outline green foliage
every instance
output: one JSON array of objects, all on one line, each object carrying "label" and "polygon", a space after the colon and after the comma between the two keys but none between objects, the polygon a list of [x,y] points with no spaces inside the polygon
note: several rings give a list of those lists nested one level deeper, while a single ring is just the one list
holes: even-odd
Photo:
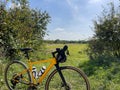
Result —
[{"label": "green foliage", "polygon": [[11,8],[7,8],[5,7],[6,5],[1,4],[0,11],[1,15],[0,16],[0,43],[4,51],[6,56],[14,57],[14,52],[16,51],[11,51],[11,49],[16,48],[27,47],[31,47],[35,49],[40,49],[44,35],[46,34],[46,27],[50,19],[50,18],[47,12],[42,12],[39,10],[34,9],[30,9],[29,5],[28,0],[12,0],[12,4],[13,2],[15,5],[15,6]]},{"label": "green foliage", "polygon": [[100,56],[102,55],[106,56],[104,55],[110,55],[116,57],[120,57],[120,12],[115,12],[120,9],[118,7],[116,11],[113,3],[111,3],[110,6],[111,6],[107,12],[107,9],[104,9],[101,16],[97,18],[99,19],[94,21],[94,26],[95,34],[93,38],[92,39],[91,41],[90,39],[89,46],[89,51],[90,57],[96,57],[100,55]]},{"label": "green foliage", "polygon": [[112,4],[111,2],[110,7],[108,10],[106,9],[103,10],[102,15],[98,17],[98,20],[95,20],[94,23],[94,29],[95,33],[93,38],[89,41],[89,47],[88,52],[90,59],[90,61],[84,63],[79,65],[79,66],[83,68],[83,69],[89,77],[90,82],[92,82],[91,85],[91,90],[119,90],[120,88],[119,83],[120,85],[120,78],[119,80],[120,75],[120,71],[119,73],[120,67],[120,60],[119,62],[120,54],[120,12],[117,12],[120,8],[115,9],[113,2]]},{"label": "green foliage", "polygon": [[119,83],[120,85],[120,78],[119,80],[120,75],[120,71],[119,73],[120,67],[120,62],[117,58],[115,59],[114,57],[108,56],[110,57],[106,56],[107,57],[102,56],[104,57],[99,57],[98,60],[90,60],[87,62],[85,62],[81,64],[79,64],[79,67],[83,69],[83,70],[87,75],[89,78],[89,79],[91,86],[91,90],[119,90],[120,88]]}]

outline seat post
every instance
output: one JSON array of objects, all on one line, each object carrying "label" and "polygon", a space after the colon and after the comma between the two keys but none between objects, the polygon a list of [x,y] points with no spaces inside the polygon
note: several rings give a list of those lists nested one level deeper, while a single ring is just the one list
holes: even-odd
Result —
[{"label": "seat post", "polygon": [[24,53],[26,58],[29,60],[29,56],[28,51],[24,51],[26,52]]},{"label": "seat post", "polygon": [[28,55],[29,51],[34,51],[30,48],[20,48],[21,51],[24,52],[26,58],[29,60],[29,53]]}]

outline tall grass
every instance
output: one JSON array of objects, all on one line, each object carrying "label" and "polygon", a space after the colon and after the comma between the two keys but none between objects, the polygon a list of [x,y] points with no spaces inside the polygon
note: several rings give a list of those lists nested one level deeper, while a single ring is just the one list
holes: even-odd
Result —
[{"label": "tall grass", "polygon": [[0,90],[8,90],[5,84],[4,79],[4,75],[5,65],[7,64],[3,64],[1,60],[0,61]]}]

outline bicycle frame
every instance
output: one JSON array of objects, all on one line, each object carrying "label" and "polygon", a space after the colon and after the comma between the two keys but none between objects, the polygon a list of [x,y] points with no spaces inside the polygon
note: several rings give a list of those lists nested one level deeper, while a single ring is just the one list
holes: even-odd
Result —
[{"label": "bicycle frame", "polygon": [[[18,75],[13,78],[17,78],[15,77],[22,75],[28,71],[30,72],[32,79],[31,77],[32,81],[30,84],[37,85],[39,85],[48,73],[54,65],[58,64],[57,63],[55,58],[50,58],[52,59],[43,60],[33,61],[33,62],[29,60],[28,61],[28,69],[26,69],[21,72],[17,74]],[[41,76],[36,80],[33,75],[32,73],[32,69],[33,65],[40,64],[42,63],[50,63],[48,67],[47,67],[45,71],[42,75],[43,76]],[[27,81],[25,78],[23,79]]]},{"label": "bicycle frame", "polygon": [[[45,60],[31,61],[29,58],[28,51],[32,49],[29,48],[23,48],[25,49],[21,49],[19,50],[24,51],[25,56],[28,60],[28,68],[17,74],[14,78],[14,79],[18,77],[16,76],[20,77],[19,76],[23,77],[21,76],[25,74],[24,73],[28,72],[30,75],[30,83],[28,84],[33,85],[39,85],[48,73],[53,66],[55,66],[57,71],[58,71],[59,74],[65,86],[67,85],[67,84],[61,71],[59,65],[59,63],[56,59],[55,54],[58,53],[60,54],[60,48],[58,51],[52,52],[53,58]],[[44,63],[48,63],[49,62],[50,63],[46,70],[45,71],[42,75],[43,76],[41,76],[36,79],[34,76],[32,71],[33,65]],[[68,47],[66,46],[65,45],[63,49],[61,49],[61,54],[64,55],[65,58],[65,51],[66,51]],[[28,81],[24,78],[22,78],[22,79]],[[18,82],[17,80],[16,82]]]},{"label": "bicycle frame", "polygon": [[[31,83],[36,84],[34,83],[39,84],[40,84],[45,77],[51,69],[56,63],[56,59],[55,58],[51,58],[51,59],[44,60],[40,60],[32,62],[33,61],[28,60],[28,64],[29,68],[28,68],[30,73],[32,76],[32,80],[33,82]],[[36,81],[36,79],[34,77],[32,73],[32,69],[33,65],[44,63],[49,63],[50,61],[50,64],[46,69],[42,76],[38,79],[38,81]]]}]

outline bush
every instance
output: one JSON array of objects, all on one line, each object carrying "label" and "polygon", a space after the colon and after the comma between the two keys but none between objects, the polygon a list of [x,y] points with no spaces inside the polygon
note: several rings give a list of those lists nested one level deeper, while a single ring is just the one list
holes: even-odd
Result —
[{"label": "bush", "polygon": [[[6,57],[10,57],[10,59],[14,58],[15,55],[16,57],[17,52],[14,48],[29,47],[36,49],[40,49],[42,44],[43,38],[45,36],[48,22],[49,22],[50,18],[47,12],[46,11],[42,12],[39,10],[31,9],[29,6],[28,0],[12,0],[11,2],[15,4],[16,7],[12,8],[6,8],[6,4],[2,3],[0,3],[0,45],[2,49],[0,49],[1,52],[4,52],[4,54]],[[20,6],[17,6],[18,5]]]},{"label": "bush", "polygon": [[97,18],[99,19],[97,20],[95,20],[94,23],[94,27],[95,33],[93,37],[89,42],[89,48],[88,52],[89,50],[88,54],[89,54],[91,58],[95,58],[98,57],[96,58],[103,56],[107,55],[106,54],[114,57],[118,57],[119,59],[120,55],[120,42],[119,44],[120,38],[119,39],[120,35],[120,19],[119,21],[120,16],[120,12],[118,13],[116,12],[119,8],[116,10],[115,11],[114,5],[113,3],[109,4],[111,5],[110,9],[107,11],[108,10],[104,9],[101,16]]}]

